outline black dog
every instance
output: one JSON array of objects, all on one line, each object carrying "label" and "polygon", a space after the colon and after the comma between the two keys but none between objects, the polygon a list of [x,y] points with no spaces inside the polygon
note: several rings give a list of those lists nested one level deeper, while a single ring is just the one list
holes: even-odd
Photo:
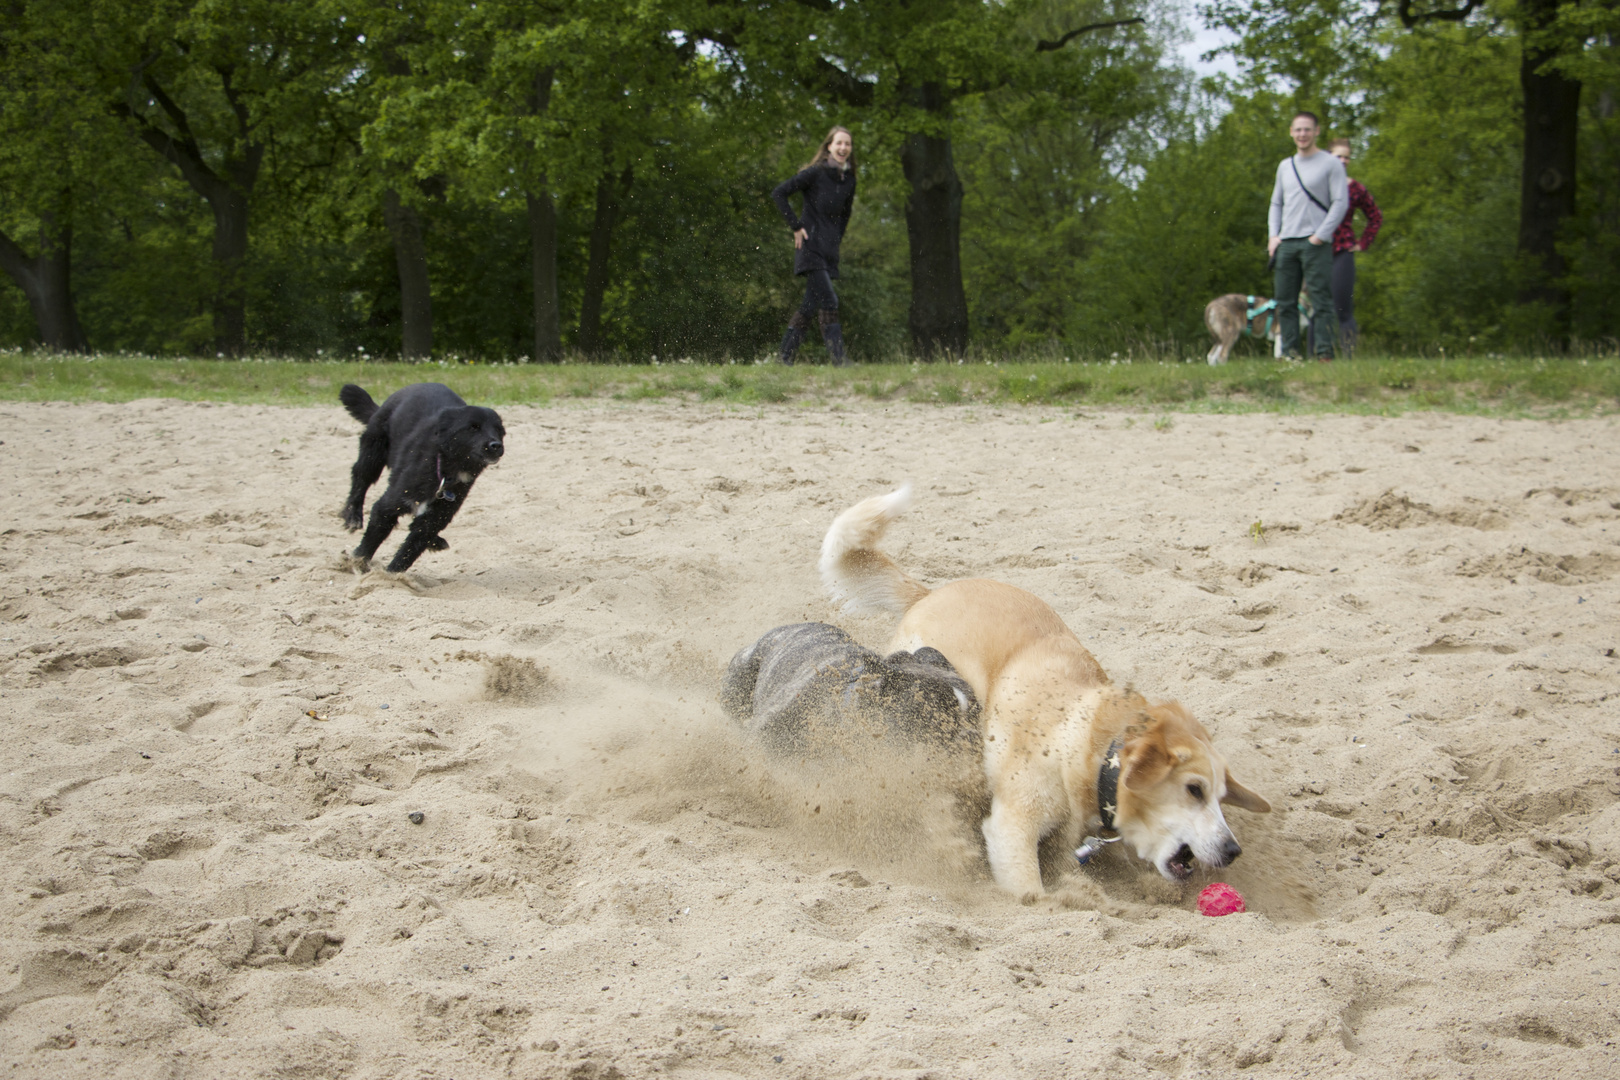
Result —
[{"label": "black dog", "polygon": [[392,573],[406,571],[425,550],[445,550],[449,544],[439,535],[457,513],[482,469],[503,457],[504,426],[493,409],[469,406],[444,384],[421,382],[398,390],[379,407],[365,390],[351,383],[341,387],[339,398],[353,417],[366,424],[352,476],[352,488],[343,510],[344,525],[353,532],[362,526],[365,492],[379,477],[385,464],[391,472],[387,489],[372,506],[370,523],[353,554],[365,567],[404,513],[413,514],[408,535],[386,568]]},{"label": "black dog", "polygon": [[972,690],[938,650],[899,651],[885,657],[856,643],[845,631],[825,623],[802,623],[775,628],[733,657],[722,682],[720,701],[725,711],[774,750],[789,751],[858,729],[941,745],[979,747],[978,703]]}]

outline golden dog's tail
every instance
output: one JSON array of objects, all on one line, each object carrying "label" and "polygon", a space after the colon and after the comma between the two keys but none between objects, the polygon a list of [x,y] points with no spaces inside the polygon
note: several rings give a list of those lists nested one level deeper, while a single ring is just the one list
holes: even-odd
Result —
[{"label": "golden dog's tail", "polygon": [[824,586],[835,601],[842,601],[846,611],[885,611],[900,615],[928,593],[928,589],[913,579],[888,556],[876,548],[888,527],[909,505],[912,490],[908,484],[886,495],[869,498],[841,513],[833,522],[824,540],[819,567]]}]

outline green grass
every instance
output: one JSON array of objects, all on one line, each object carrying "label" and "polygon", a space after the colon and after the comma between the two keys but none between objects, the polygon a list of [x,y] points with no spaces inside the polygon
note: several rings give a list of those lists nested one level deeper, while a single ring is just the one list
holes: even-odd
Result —
[{"label": "green grass", "polygon": [[1173,412],[1357,412],[1391,414],[1417,410],[1528,416],[1592,415],[1620,411],[1620,358],[1369,358],[1323,364],[1240,358],[1223,367],[1174,362],[902,363],[860,365],[842,370],[822,366],[726,365],[496,365],[264,360],[183,360],[111,355],[82,357],[0,352],[0,399],[36,401],[123,401],[155,397],[237,403],[334,406],[340,385],[356,381],[378,398],[412,381],[445,380],[470,401],[485,404],[545,404],[561,400],[646,401],[824,405],[865,401],[899,401],[945,405],[1030,405],[1127,408],[1162,414]]}]

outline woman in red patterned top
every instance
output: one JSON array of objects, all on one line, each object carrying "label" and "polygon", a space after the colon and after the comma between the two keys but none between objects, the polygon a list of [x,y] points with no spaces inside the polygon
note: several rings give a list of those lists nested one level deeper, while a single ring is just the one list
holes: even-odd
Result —
[{"label": "woman in red patterned top", "polygon": [[[1332,296],[1347,356],[1354,349],[1359,328],[1354,316],[1355,252],[1369,249],[1382,224],[1382,216],[1372,196],[1359,181],[1349,179],[1350,206],[1333,236],[1333,257],[1331,283]],[[1351,157],[1351,146],[1348,139],[1338,138],[1330,142],[1329,151],[1347,167]],[[1359,238],[1354,234],[1353,217],[1358,208],[1366,217],[1366,225]]]}]

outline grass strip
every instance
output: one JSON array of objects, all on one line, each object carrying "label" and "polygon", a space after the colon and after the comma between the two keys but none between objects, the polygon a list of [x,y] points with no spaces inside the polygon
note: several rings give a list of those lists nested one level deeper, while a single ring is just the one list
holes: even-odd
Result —
[{"label": "grass strip", "polygon": [[0,400],[112,403],[153,397],[244,404],[335,405],[339,386],[358,382],[378,399],[412,381],[445,381],[475,404],[547,404],[568,400],[698,402],[819,405],[901,401],[946,405],[1028,405],[1109,407],[1168,412],[1342,412],[1390,415],[1420,410],[1492,415],[1550,417],[1605,414],[1620,410],[1620,358],[1463,357],[1441,360],[1373,356],[1328,364],[1238,359],[1222,367],[1169,362],[903,363],[860,365],[844,369],[804,365],[558,365],[175,359],[114,355],[77,356],[0,352]]}]

